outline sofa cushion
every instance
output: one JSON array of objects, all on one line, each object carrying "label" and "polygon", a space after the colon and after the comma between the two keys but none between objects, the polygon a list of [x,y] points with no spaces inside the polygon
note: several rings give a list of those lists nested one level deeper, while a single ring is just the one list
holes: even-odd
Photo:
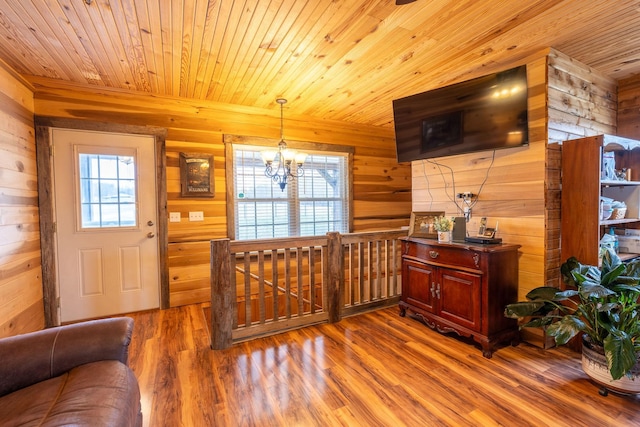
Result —
[{"label": "sofa cushion", "polygon": [[0,418],[3,426],[59,426],[64,425],[87,426],[138,426],[141,420],[139,387],[135,376],[129,367],[119,361],[108,360],[85,364],[77,367],[64,374],[16,391],[0,398]]},{"label": "sofa cushion", "polygon": [[133,319],[128,317],[119,317],[88,321],[40,330],[33,332],[0,339],[0,397],[20,389],[60,375],[77,366],[102,360],[118,360],[127,365],[128,349],[133,329]]}]

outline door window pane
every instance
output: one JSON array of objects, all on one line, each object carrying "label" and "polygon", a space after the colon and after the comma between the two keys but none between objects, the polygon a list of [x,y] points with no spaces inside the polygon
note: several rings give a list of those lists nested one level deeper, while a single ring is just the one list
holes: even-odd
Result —
[{"label": "door window pane", "polygon": [[126,227],[137,227],[136,181],[135,176],[135,165],[134,156],[80,153],[78,157],[78,163],[79,176],[81,228]]}]

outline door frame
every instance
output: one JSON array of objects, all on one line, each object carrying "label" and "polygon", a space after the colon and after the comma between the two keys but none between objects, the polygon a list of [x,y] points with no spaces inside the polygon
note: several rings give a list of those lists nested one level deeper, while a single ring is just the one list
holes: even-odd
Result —
[{"label": "door frame", "polygon": [[43,297],[45,328],[60,325],[58,288],[56,266],[55,224],[54,220],[52,144],[50,136],[50,128],[59,128],[116,133],[136,134],[153,136],[155,143],[156,184],[157,192],[157,233],[160,288],[160,309],[169,309],[168,225],[166,174],[166,142],[167,129],[159,127],[128,125],[43,116],[35,116],[36,159],[37,163],[40,234],[41,242]]}]

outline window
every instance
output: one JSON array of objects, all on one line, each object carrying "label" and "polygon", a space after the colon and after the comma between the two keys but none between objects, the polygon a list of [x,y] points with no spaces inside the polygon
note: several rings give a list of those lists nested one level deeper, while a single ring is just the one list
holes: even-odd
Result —
[{"label": "window", "polygon": [[235,235],[237,240],[281,237],[323,235],[330,231],[348,232],[349,221],[348,166],[348,154],[339,154],[310,153],[305,162],[303,176],[290,180],[283,191],[264,173],[265,167],[260,155],[261,147],[235,146],[233,152],[235,225]]},{"label": "window", "polygon": [[79,182],[80,218],[80,229],[90,229],[110,227],[133,227],[137,226],[135,160],[134,154],[129,155],[77,152],[77,162]]}]

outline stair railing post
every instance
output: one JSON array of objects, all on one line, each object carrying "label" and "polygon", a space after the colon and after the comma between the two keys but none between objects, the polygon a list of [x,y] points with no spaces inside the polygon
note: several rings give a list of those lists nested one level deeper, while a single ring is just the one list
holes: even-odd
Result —
[{"label": "stair railing post", "polygon": [[218,350],[229,348],[232,344],[232,336],[234,305],[236,303],[235,288],[231,283],[231,262],[230,239],[211,240],[211,253],[210,257],[211,279],[211,323],[210,327],[211,335],[211,349]]},{"label": "stair railing post", "polygon": [[327,301],[328,323],[335,323],[341,320],[344,301],[343,289],[344,285],[344,263],[343,250],[341,240],[341,234],[337,232],[327,232],[328,244],[328,268],[327,297]]}]

